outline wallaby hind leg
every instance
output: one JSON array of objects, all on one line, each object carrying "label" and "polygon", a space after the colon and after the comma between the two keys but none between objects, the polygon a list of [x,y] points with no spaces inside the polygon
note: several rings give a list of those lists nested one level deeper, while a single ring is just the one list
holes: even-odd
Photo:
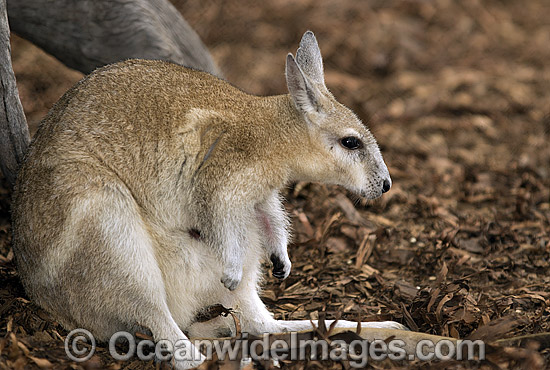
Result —
[{"label": "wallaby hind leg", "polygon": [[177,348],[192,356],[175,363],[176,368],[184,369],[196,366],[202,362],[203,358],[180,329],[172,317],[166,302],[166,296],[162,273],[156,261],[154,241],[149,233],[134,201],[125,188],[114,185],[110,187],[105,185],[100,191],[88,191],[85,196],[75,197],[71,214],[71,227],[65,228],[71,232],[64,235],[68,247],[73,249],[60,270],[63,271],[60,281],[65,282],[65,293],[68,297],[67,308],[75,323],[80,326],[88,329],[101,340],[108,340],[112,334],[120,330],[131,331],[138,327],[148,328],[153,335],[155,341],[168,340]]}]

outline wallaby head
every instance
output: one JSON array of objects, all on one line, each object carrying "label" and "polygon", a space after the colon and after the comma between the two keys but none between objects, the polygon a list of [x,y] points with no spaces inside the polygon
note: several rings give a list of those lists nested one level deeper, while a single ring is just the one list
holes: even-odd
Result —
[{"label": "wallaby head", "polygon": [[308,138],[300,138],[315,150],[310,153],[321,160],[304,161],[301,170],[304,179],[341,185],[369,199],[374,199],[391,188],[391,180],[388,170],[383,160],[375,139],[368,129],[352,111],[338,102],[328,90],[325,84],[321,53],[313,33],[309,30],[303,36],[295,57],[289,53],[286,60],[286,78],[289,91],[295,107],[301,114],[307,125]]}]

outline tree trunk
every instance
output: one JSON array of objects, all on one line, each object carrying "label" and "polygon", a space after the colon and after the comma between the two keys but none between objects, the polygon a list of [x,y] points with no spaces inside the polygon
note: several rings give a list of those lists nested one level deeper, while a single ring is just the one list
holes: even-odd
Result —
[{"label": "tree trunk", "polygon": [[0,96],[2,100],[0,106],[0,168],[4,176],[12,185],[15,181],[18,168],[23,159],[30,141],[30,137],[27,124],[22,106],[19,97],[11,62],[10,34],[6,10],[6,0],[0,0]]},{"label": "tree trunk", "polygon": [[218,75],[220,74],[207,49],[195,32],[184,19],[176,8],[167,0],[8,0],[8,15],[12,31],[29,40],[67,65],[86,74],[103,65],[131,58],[154,59],[167,60]]}]

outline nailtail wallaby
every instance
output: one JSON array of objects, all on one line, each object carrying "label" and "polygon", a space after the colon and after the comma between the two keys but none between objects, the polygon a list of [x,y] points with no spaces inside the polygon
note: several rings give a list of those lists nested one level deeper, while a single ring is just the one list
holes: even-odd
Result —
[{"label": "nailtail wallaby", "polygon": [[[276,321],[259,298],[262,261],[271,259],[274,277],[285,279],[292,267],[288,255],[289,223],[278,191],[292,181],[314,181],[340,185],[370,200],[391,189],[390,175],[373,136],[357,117],[335,99],[325,86],[321,54],[313,32],[305,32],[295,57],[288,53],[286,64],[287,95],[264,97],[252,96],[211,75],[163,61],[130,60],[100,68],[76,84],[55,105],[42,122],[18,175],[13,202],[13,244],[20,276],[29,297],[53,315],[66,329],[86,328],[101,342],[117,331],[149,330],[156,341],[166,339],[195,354],[194,359],[172,363],[178,369],[192,368],[205,360],[188,338],[225,335],[234,331],[231,319],[222,317],[206,322],[196,322],[197,314],[214,303],[234,308],[239,315],[243,331],[254,334],[312,329],[309,321]],[[367,322],[363,327],[404,328],[396,322]],[[338,321],[339,326],[356,328],[356,322]]]}]

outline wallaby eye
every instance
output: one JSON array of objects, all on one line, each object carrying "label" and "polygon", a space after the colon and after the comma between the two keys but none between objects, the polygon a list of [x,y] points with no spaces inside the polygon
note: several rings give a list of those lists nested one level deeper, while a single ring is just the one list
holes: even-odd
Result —
[{"label": "wallaby eye", "polygon": [[341,139],[340,141],[341,145],[347,149],[352,150],[358,149],[362,147],[363,145],[362,141],[359,138],[351,136],[350,137],[346,137]]}]

